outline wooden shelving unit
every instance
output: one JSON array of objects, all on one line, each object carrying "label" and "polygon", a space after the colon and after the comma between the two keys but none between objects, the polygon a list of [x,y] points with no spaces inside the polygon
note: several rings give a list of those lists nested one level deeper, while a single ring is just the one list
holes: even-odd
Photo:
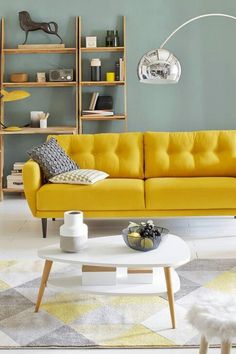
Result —
[{"label": "wooden shelving unit", "polygon": [[3,85],[4,89],[6,87],[13,87],[11,88],[18,87],[66,87],[75,86],[77,85],[76,81],[73,81],[69,82],[26,82],[20,83],[4,82]]},{"label": "wooden shelving unit", "polygon": [[18,131],[11,131],[3,130],[5,129],[0,130],[0,135],[8,135],[35,134],[74,134],[78,131],[77,130],[75,127],[63,126],[52,126],[54,127],[40,128],[25,127]]},{"label": "wooden shelving unit", "polygon": [[112,82],[106,81],[98,81],[100,82],[92,81],[82,81],[81,84],[81,86],[114,86],[125,85],[125,81],[116,81]]},{"label": "wooden shelving unit", "polygon": [[[123,15],[122,22],[123,41],[122,46],[116,47],[104,47],[88,48],[82,47],[81,43],[82,33],[82,22],[81,17],[78,17],[78,47],[79,51],[78,58],[78,70],[79,78],[78,82],[79,86],[79,133],[83,134],[83,123],[87,121],[124,121],[124,130],[127,130],[127,99],[126,76],[126,19]],[[83,88],[86,87],[100,87],[104,86],[111,87],[111,91],[113,87],[122,86],[123,92],[123,100],[124,112],[121,114],[116,114],[113,116],[102,116],[86,115],[82,115],[83,107]],[[107,81],[83,81],[83,53],[110,53],[121,53],[124,60],[124,81],[115,81],[111,82]]]},{"label": "wooden shelving unit", "polygon": [[[3,197],[3,193],[14,193],[16,192],[23,193],[23,190],[5,188],[3,184],[4,160],[4,137],[11,135],[54,134],[70,134],[83,133],[83,123],[90,121],[124,121],[124,130],[127,130],[127,106],[126,67],[126,20],[123,16],[122,33],[123,41],[122,46],[116,47],[104,47],[88,48],[82,47],[81,42],[82,32],[81,17],[76,17],[75,22],[75,46],[68,48],[28,48],[24,49],[12,48],[5,48],[5,29],[4,18],[1,19],[0,48],[0,89],[15,88],[42,88],[53,87],[57,88],[64,87],[75,87],[75,126],[59,126],[49,127],[45,129],[37,128],[25,127],[18,131],[6,131],[0,127],[0,201]],[[11,55],[36,55],[65,54],[75,56],[75,80],[71,82],[49,82],[41,83],[37,82],[15,83],[5,81],[5,57]],[[95,82],[83,80],[82,65],[83,67],[83,55],[86,53],[113,53],[120,53],[124,60],[124,68],[125,74],[124,81],[116,81],[112,82],[104,81]],[[108,116],[82,115],[83,105],[83,101],[82,97],[83,91],[87,87],[94,87],[108,86],[112,91],[114,87],[122,86],[123,94],[123,112],[117,113],[113,116]],[[0,122],[7,124],[7,117],[4,116],[4,102],[0,99]]]},{"label": "wooden shelving unit", "polygon": [[37,49],[27,49],[9,48],[5,48],[7,49],[3,49],[3,54],[11,55],[18,54],[75,54],[76,52],[76,48],[61,48],[43,49],[45,48]]},{"label": "wooden shelving unit", "polygon": [[121,115],[107,116],[95,115],[95,114],[93,115],[83,115],[81,116],[81,120],[86,120],[90,121],[95,120],[124,120],[126,118],[125,115]]},{"label": "wooden shelving unit", "polygon": [[15,188],[4,188],[1,190],[5,193],[20,193],[24,194],[24,190],[20,190]]},{"label": "wooden shelving unit", "polygon": [[121,46],[123,47],[102,47],[90,48],[86,48],[82,47],[81,50],[81,52],[92,52],[90,53],[97,52],[120,52],[124,51],[125,47]]},{"label": "wooden shelving unit", "polygon": [[[28,48],[24,49],[12,48],[5,48],[5,27],[4,18],[1,19],[0,50],[0,54],[1,58],[0,63],[0,90],[4,88],[15,88],[19,87],[26,88],[42,88],[53,87],[57,88],[64,87],[75,87],[75,126],[57,126],[49,127],[45,129],[37,128],[25,127],[18,131],[9,131],[5,130],[0,127],[0,201],[3,197],[3,193],[14,193],[16,192],[23,193],[23,190],[5,188],[3,183],[4,163],[4,137],[11,135],[55,134],[74,134],[78,132],[79,95],[79,80],[78,69],[79,59],[78,36],[79,21],[77,17],[75,19],[75,47],[69,48]],[[75,81],[69,82],[48,82],[42,83],[36,82],[14,83],[5,81],[5,57],[8,55],[23,55],[26,54],[30,55],[33,54],[68,54],[75,55]],[[4,104],[3,100],[0,100],[0,121],[7,126],[7,118],[4,117]]]}]

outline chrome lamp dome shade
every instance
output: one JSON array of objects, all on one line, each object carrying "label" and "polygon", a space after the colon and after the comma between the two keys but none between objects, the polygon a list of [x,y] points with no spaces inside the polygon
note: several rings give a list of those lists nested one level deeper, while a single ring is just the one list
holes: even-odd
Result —
[{"label": "chrome lamp dome shade", "polygon": [[181,67],[179,61],[172,53],[165,49],[161,48],[150,51],[143,56],[140,61],[138,67],[138,73],[139,79],[141,83],[154,84],[163,84],[178,83],[181,73]]}]

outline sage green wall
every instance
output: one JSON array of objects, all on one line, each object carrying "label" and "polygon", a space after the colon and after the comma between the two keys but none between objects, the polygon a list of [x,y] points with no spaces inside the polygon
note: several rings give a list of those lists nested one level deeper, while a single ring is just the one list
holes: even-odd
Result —
[{"label": "sage green wall", "polygon": [[[174,52],[182,64],[182,76],[178,85],[156,86],[139,84],[136,73],[138,61],[145,52],[159,46],[172,30],[191,17],[210,12],[223,12],[236,16],[236,5],[235,0],[100,0],[42,0],[38,1],[26,0],[0,0],[0,14],[6,19],[6,45],[12,48],[23,41],[24,35],[18,24],[18,11],[27,9],[35,20],[53,20],[58,22],[61,35],[68,47],[74,44],[74,16],[81,15],[83,20],[83,35],[97,34],[101,42],[106,30],[120,25],[120,15],[127,15],[127,65],[129,130],[163,130],[236,129],[235,113],[236,107],[236,43],[235,39],[236,29],[236,22],[225,18],[210,18],[197,21],[186,27],[168,43],[167,48]],[[51,119],[70,122],[74,112],[71,88],[41,89],[31,89],[32,96],[27,100],[6,104],[6,114],[10,124],[26,124],[29,120],[29,110],[42,110],[51,112]],[[7,73],[21,70],[31,73],[52,68],[73,65],[73,59],[68,56],[27,56],[7,57]],[[7,151],[5,158],[6,164],[5,174],[9,172],[12,162],[27,159],[26,150],[44,140],[45,136],[15,136],[6,138],[5,146]],[[121,122],[94,124],[87,123],[86,132],[93,132],[122,130]],[[36,32],[29,35],[30,42],[46,42],[51,40],[45,34]],[[116,103],[119,110],[119,97]]]}]

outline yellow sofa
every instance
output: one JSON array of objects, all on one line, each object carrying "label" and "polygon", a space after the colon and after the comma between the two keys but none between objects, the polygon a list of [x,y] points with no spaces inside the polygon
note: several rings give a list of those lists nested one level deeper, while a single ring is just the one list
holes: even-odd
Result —
[{"label": "yellow sofa", "polygon": [[63,213],[67,210],[82,210],[87,218],[126,217],[188,216],[227,215],[236,215],[236,131],[196,131],[194,132],[170,132],[118,133],[75,135],[60,135],[54,136],[70,157],[78,163],[81,168],[96,169],[107,172],[110,177],[93,185],[73,185],[44,183],[39,165],[31,159],[26,163],[23,170],[24,189],[28,204],[34,216],[42,219],[43,231],[43,236],[46,237],[47,218],[54,218],[63,217]]}]

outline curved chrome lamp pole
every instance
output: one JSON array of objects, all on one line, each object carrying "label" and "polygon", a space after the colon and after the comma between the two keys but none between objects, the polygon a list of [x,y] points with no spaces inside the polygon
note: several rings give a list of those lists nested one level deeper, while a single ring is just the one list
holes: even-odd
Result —
[{"label": "curved chrome lamp pole", "polygon": [[227,14],[215,13],[211,13],[207,14],[204,14],[193,18],[187,21],[174,30],[161,45],[160,48],[152,50],[146,53],[141,59],[138,65],[138,76],[141,83],[156,84],[161,84],[178,83],[181,73],[181,66],[179,60],[169,51],[163,48],[168,41],[181,29],[190,23],[199,19],[207,17],[211,17],[215,16],[220,17],[224,17],[236,20],[236,17]]}]

